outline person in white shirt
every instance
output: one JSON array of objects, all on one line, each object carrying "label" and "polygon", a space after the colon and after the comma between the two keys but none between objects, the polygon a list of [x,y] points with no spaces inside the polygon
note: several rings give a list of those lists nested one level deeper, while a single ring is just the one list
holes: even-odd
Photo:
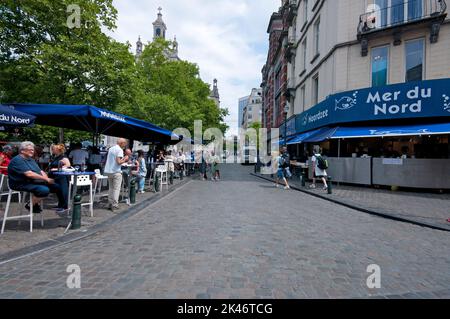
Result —
[{"label": "person in white shirt", "polygon": [[328,185],[326,179],[328,175],[327,174],[326,170],[324,169],[319,168],[319,158],[321,158],[322,157],[321,152],[322,154],[320,146],[316,145],[313,150],[314,155],[311,160],[313,165],[313,171],[314,175],[313,178],[313,182],[310,186],[310,188],[316,188],[316,178],[317,178],[321,179],[324,185],[323,189],[326,190],[328,189]]},{"label": "person in white shirt", "polygon": [[81,143],[77,143],[72,151],[70,152],[69,157],[71,160],[72,165],[77,166],[84,166],[86,165],[86,161],[89,159],[89,155],[87,151],[83,150],[82,149],[82,145]]},{"label": "person in white shirt", "polygon": [[120,191],[123,177],[121,165],[128,162],[129,158],[128,156],[124,156],[124,152],[123,150],[127,145],[127,140],[121,138],[117,141],[117,145],[111,148],[108,153],[107,159],[104,171],[105,175],[108,176],[109,188],[109,193],[108,197],[110,206],[109,209],[114,212],[115,210],[119,209],[119,201]]}]

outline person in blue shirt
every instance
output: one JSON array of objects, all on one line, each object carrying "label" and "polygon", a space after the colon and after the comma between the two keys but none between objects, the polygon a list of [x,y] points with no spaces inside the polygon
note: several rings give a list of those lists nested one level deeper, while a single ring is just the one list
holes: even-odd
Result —
[{"label": "person in blue shirt", "polygon": [[56,194],[60,203],[64,202],[64,196],[60,186],[56,184],[54,180],[48,177],[46,173],[41,170],[33,158],[35,149],[35,145],[31,142],[24,142],[20,144],[18,155],[12,159],[8,167],[8,179],[10,188],[19,191],[31,192],[33,195],[33,213],[41,213],[42,209],[39,204],[42,199],[48,196],[50,192]]}]

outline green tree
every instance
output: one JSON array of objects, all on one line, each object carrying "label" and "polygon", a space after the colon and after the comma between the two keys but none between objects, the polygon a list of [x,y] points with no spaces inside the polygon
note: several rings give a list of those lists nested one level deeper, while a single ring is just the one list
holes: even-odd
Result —
[{"label": "green tree", "polygon": [[[105,34],[102,29],[114,30],[117,12],[112,4],[112,0],[78,0],[77,5],[81,8],[80,28],[69,28],[67,22],[71,12],[67,12],[68,6],[72,4],[73,0],[7,0],[0,3],[0,102],[7,103],[19,102],[32,103],[76,104],[89,104],[112,110],[133,106],[134,91],[133,86],[136,80],[136,70],[133,56],[129,50],[129,45],[116,42]],[[48,137],[58,131],[46,127]],[[37,127],[29,130],[41,134],[41,128]]]},{"label": "green tree", "polygon": [[193,133],[194,120],[202,120],[204,129],[211,127],[217,127],[225,133],[227,126],[224,122],[224,118],[228,115],[228,110],[217,107],[213,100],[209,99],[210,91],[210,86],[201,80],[198,65],[185,61],[171,61],[166,57],[170,53],[171,43],[162,39],[158,39],[147,45],[137,64],[139,86],[135,89],[137,100],[134,116],[150,121],[169,129],[181,127],[189,129]]}]

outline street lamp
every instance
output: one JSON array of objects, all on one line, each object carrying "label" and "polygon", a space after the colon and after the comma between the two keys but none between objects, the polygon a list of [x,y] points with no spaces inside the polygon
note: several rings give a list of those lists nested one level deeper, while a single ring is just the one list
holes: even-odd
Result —
[{"label": "street lamp", "polygon": [[290,107],[290,103],[287,101],[284,108],[284,114],[285,118],[284,120],[285,124],[284,141],[284,146],[287,146],[287,115],[289,111]]}]

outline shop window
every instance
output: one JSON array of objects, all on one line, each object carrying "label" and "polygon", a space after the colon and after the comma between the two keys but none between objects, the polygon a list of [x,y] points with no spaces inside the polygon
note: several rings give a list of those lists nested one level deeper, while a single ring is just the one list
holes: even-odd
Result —
[{"label": "shop window", "polygon": [[372,49],[372,59],[371,63],[372,73],[372,86],[374,87],[388,85],[388,67],[389,47],[379,47]]},{"label": "shop window", "polygon": [[312,99],[313,105],[314,105],[318,104],[319,92],[319,78],[318,74],[314,76],[312,80],[313,83],[312,88],[313,86]]},{"label": "shop window", "polygon": [[405,79],[406,82],[415,81],[419,81],[423,80],[424,60],[424,42],[423,38],[418,40],[410,41],[406,42],[405,47],[406,58],[405,59],[406,66],[405,67],[406,72]]}]

